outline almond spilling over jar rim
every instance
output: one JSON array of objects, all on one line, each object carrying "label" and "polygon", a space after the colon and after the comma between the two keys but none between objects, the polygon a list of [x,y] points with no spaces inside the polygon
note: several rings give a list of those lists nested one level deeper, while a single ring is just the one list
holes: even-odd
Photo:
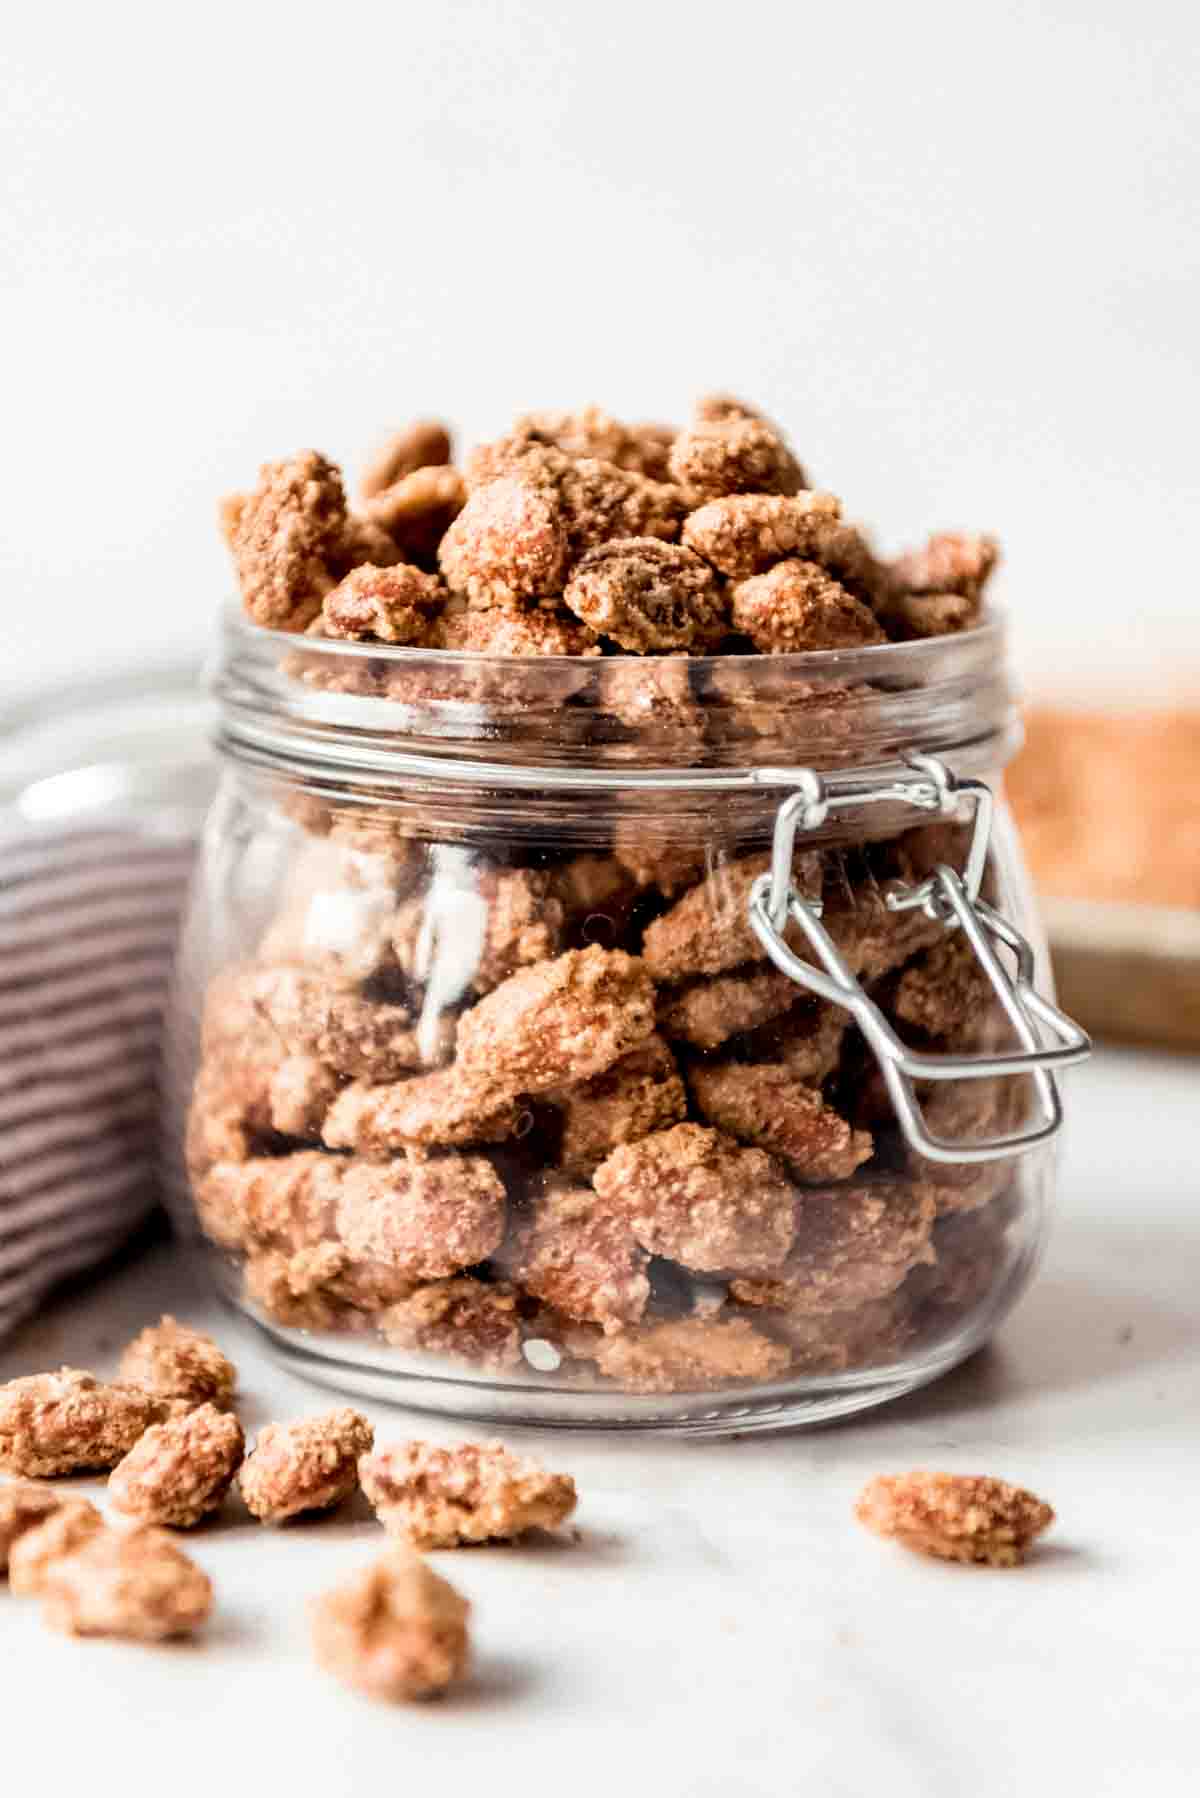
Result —
[{"label": "almond spilling over jar rim", "polygon": [[983,599],[998,553],[991,537],[948,531],[889,561],[766,416],[728,395],[708,395],[684,428],[626,423],[597,408],[532,412],[456,464],[451,433],[426,418],[375,451],[355,501],[335,464],[313,450],[272,463],[221,511],[247,617],[227,620],[218,688],[225,777],[184,937],[168,1043],[177,1216],[205,1243],[217,1278],[289,1358],[350,1389],[490,1419],[716,1430],[777,1425],[854,1410],[932,1378],[987,1338],[1036,1260],[1059,1108],[1054,1073],[1085,1047],[1037,988],[1040,937],[995,787],[1018,736],[1000,623]]}]

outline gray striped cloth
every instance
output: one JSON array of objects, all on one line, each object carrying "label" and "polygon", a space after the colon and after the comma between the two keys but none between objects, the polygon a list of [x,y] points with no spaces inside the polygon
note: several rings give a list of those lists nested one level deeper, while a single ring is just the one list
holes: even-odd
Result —
[{"label": "gray striped cloth", "polygon": [[161,1020],[177,929],[196,846],[190,836],[159,834],[131,822],[36,826],[0,815],[0,1336],[29,1314],[54,1284],[114,1251],[157,1201],[157,1079]]}]

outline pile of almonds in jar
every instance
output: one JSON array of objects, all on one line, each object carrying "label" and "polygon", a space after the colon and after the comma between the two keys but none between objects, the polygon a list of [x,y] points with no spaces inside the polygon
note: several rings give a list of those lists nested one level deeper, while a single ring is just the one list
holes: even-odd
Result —
[{"label": "pile of almonds in jar", "polygon": [[[1014,1167],[928,1164],[901,1138],[876,1071],[845,1011],[809,997],[771,964],[747,920],[747,897],[770,855],[692,842],[631,812],[592,853],[440,841],[438,819],[292,793],[288,807],[300,842],[279,908],[250,958],[219,970],[209,986],[187,1135],[188,1172],[205,1236],[237,1259],[248,1304],[285,1327],[370,1333],[406,1356],[438,1357],[483,1375],[526,1375],[635,1393],[687,1392],[888,1363],[969,1311],[998,1279]],[[352,511],[337,467],[313,451],[264,466],[257,489],[225,501],[222,518],[250,619],[314,639],[390,646],[388,656],[327,667],[297,654],[296,677],[378,697],[489,700],[503,691],[505,658],[549,657],[578,672],[578,692],[632,730],[659,718],[698,762],[707,754],[702,688],[777,655],[855,649],[961,631],[977,623],[997,546],[987,537],[948,533],[885,563],[833,495],[813,489],[779,429],[729,396],[708,396],[686,429],[622,424],[598,409],[528,415],[454,467],[449,432],[426,421],[398,433],[371,460]],[[965,832],[941,820],[879,842],[797,855],[792,884],[817,899],[840,953],[904,1036],[923,1047],[959,1051],[997,1041],[1006,1027],[966,945],[919,909],[891,910],[888,894],[965,854]],[[1013,1081],[944,1082],[924,1095],[934,1131],[965,1141],[1015,1126],[1024,1095]]]}]

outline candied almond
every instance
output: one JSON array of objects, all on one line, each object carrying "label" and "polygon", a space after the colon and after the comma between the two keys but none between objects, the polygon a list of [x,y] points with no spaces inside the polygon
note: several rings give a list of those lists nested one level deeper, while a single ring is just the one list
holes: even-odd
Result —
[{"label": "candied almond", "polygon": [[746,1142],[753,1143],[785,1159],[797,1179],[815,1183],[848,1178],[873,1154],[873,1140],[867,1132],[854,1129],[813,1087],[802,1082],[786,1064],[729,1062],[696,1063],[688,1072],[688,1086],[703,1120]]},{"label": "candied almond", "polygon": [[614,1214],[626,1221],[642,1248],[700,1272],[768,1273],[783,1263],[794,1238],[794,1189],[772,1157],[759,1149],[745,1147],[723,1132],[684,1122],[618,1148],[596,1169],[592,1185]]},{"label": "candied almond", "polygon": [[729,416],[700,421],[675,437],[668,460],[669,476],[683,489],[693,507],[728,495],[745,493],[794,495],[806,486],[804,471],[779,432],[761,417]]},{"label": "candied almond", "polygon": [[511,605],[543,595],[561,591],[566,572],[569,544],[567,519],[554,494],[518,472],[500,477],[475,490],[442,541],[438,559],[450,590],[467,595],[475,605]]},{"label": "candied almond", "polygon": [[999,548],[994,538],[980,534],[948,532],[933,534],[923,546],[900,555],[889,567],[892,589],[910,595],[959,595],[969,599],[977,599],[999,560]]},{"label": "candied almond", "polygon": [[732,1382],[770,1380],[787,1372],[791,1358],[789,1348],[763,1335],[744,1319],[691,1317],[646,1325],[596,1342],[591,1353],[600,1372],[627,1390],[647,1394],[704,1390]]},{"label": "candied almond", "polygon": [[314,1056],[299,1055],[286,1058],[272,1074],[269,1093],[269,1110],[272,1129],[283,1135],[304,1139],[320,1138],[324,1121],[330,1108],[343,1086],[342,1078]]},{"label": "candied almond", "polygon": [[918,1182],[885,1175],[803,1193],[795,1203],[795,1240],[785,1262],[763,1280],[735,1278],[731,1294],[742,1303],[798,1313],[816,1313],[841,1310],[884,1297],[897,1288],[913,1267],[936,1259],[931,1239],[935,1210],[931,1189]]},{"label": "candied almond", "polygon": [[209,1403],[224,1407],[231,1401],[236,1384],[236,1369],[209,1334],[182,1325],[172,1316],[165,1313],[157,1324],[146,1328],[126,1346],[119,1363],[119,1378],[164,1399],[179,1399],[196,1406]]},{"label": "candied almond", "polygon": [[653,740],[674,755],[698,755],[705,736],[705,715],[692,683],[687,656],[673,655],[644,662],[632,658],[618,657],[606,661],[599,671],[598,711],[608,713],[629,730],[638,732],[644,749]]},{"label": "candied almond", "polygon": [[180,1528],[192,1527],[221,1504],[241,1463],[246,1443],[237,1418],[208,1402],[184,1415],[150,1427],[109,1476],[109,1491],[116,1509],[141,1521]]},{"label": "candied almond", "polygon": [[772,967],[761,969],[735,969],[729,973],[701,978],[681,987],[669,988],[661,995],[658,1016],[660,1031],[670,1040],[681,1041],[706,1051],[722,1046],[730,1037],[754,1030],[796,1007],[799,996],[795,982],[781,971]]},{"label": "candied almond", "polygon": [[226,503],[226,524],[246,610],[257,624],[279,629],[301,631],[318,615],[326,592],[337,583],[334,568],[347,522],[344,488],[338,468],[318,453],[309,449],[283,461],[263,464],[257,488]]},{"label": "candied almond", "polygon": [[193,1196],[206,1234],[221,1246],[231,1248],[255,1246],[288,1249],[315,1244],[330,1234],[344,1163],[316,1150],[303,1150],[290,1155],[254,1157],[239,1163],[216,1164],[193,1183]]},{"label": "candied almond", "polygon": [[0,1485],[0,1576],[7,1572],[11,1551],[18,1540],[25,1532],[39,1528],[64,1502],[60,1495],[46,1487],[27,1481],[17,1481]]},{"label": "candied almond", "polygon": [[766,654],[784,654],[857,647],[885,642],[885,635],[870,610],[816,563],[790,558],[753,577],[734,584],[731,596],[731,617],[734,630],[752,639],[757,649]]},{"label": "candied almond", "polygon": [[917,1470],[906,1474],[877,1477],[868,1483],[856,1503],[856,1518],[876,1535],[898,1540],[904,1547],[937,1558],[969,1564],[1011,1567],[1023,1560],[1033,1541],[1055,1521],[1052,1508],[1029,1491],[990,1476],[968,1476]]},{"label": "candied almond", "polygon": [[73,1553],[105,1525],[101,1514],[90,1501],[76,1496],[65,1499],[35,1527],[24,1530],[12,1547],[9,1559],[9,1576],[11,1591],[18,1596],[30,1596],[42,1591],[47,1574],[56,1562]]},{"label": "candied almond", "polygon": [[99,1529],[73,1553],[54,1562],[46,1571],[41,1587],[44,1619],[50,1627],[79,1636],[111,1636],[142,1640],[160,1640],[192,1633],[210,1614],[213,1595],[211,1582],[164,1531],[142,1523],[127,1530]]},{"label": "candied almond", "polygon": [[739,494],[710,501],[689,514],[682,531],[682,542],[728,578],[739,581],[759,573],[777,561],[790,557],[823,559],[815,552],[823,533],[841,520],[840,500],[828,493],[805,491],[793,495]]},{"label": "candied almond", "polygon": [[567,1475],[549,1473],[534,1460],[516,1456],[496,1441],[448,1448],[414,1440],[383,1447],[363,1456],[358,1467],[363,1490],[390,1535],[408,1541],[413,1547],[430,1549],[516,1538],[532,1530],[557,1528],[573,1511],[577,1501],[575,1482]]},{"label": "candied almond", "polygon": [[337,639],[377,641],[393,644],[432,644],[437,610],[448,596],[437,578],[403,562],[383,568],[366,563],[356,567],[325,596],[321,612],[325,637]]},{"label": "candied almond", "polygon": [[439,420],[419,419],[390,434],[369,456],[363,468],[358,489],[364,499],[373,498],[420,468],[446,465],[451,461],[452,445],[449,429]]},{"label": "candied almond", "polygon": [[103,1383],[86,1371],[65,1367],[56,1372],[17,1378],[0,1387],[0,1469],[23,1476],[50,1477],[91,1469],[108,1469],[121,1459],[159,1414],[155,1397],[133,1385]]},{"label": "candied almond", "polygon": [[684,1120],[687,1107],[686,1095],[673,1054],[660,1036],[652,1035],[605,1071],[577,1085],[547,1095],[560,1112],[562,1127],[559,1164],[566,1172],[589,1174],[615,1147]]},{"label": "candied almond", "polygon": [[434,1044],[427,1044],[414,1011],[403,1005],[375,1004],[318,971],[285,965],[261,969],[252,982],[252,999],[261,1016],[273,1026],[289,1054],[314,1056],[339,1074],[385,1080],[421,1068],[441,1058],[453,1035],[453,1020],[440,1024]]},{"label": "candied almond", "polygon": [[323,1137],[328,1148],[351,1149],[368,1156],[387,1156],[410,1145],[447,1147],[503,1141],[515,1131],[522,1111],[512,1100],[499,1097],[483,1080],[473,1080],[456,1063],[445,1069],[395,1082],[376,1085],[358,1082],[344,1089],[324,1118]]},{"label": "candied almond", "polygon": [[468,1602],[416,1555],[398,1546],[317,1599],[312,1611],[312,1645],[318,1665],[348,1686],[378,1700],[397,1702],[427,1698],[444,1690],[464,1674],[469,1659]]},{"label": "candied almond", "polygon": [[[499,605],[480,610],[474,609],[447,616],[441,626],[439,648],[474,656],[521,657],[594,657],[600,654],[595,632],[570,613],[546,606],[531,606],[521,609]],[[481,700],[489,689],[480,688]]]},{"label": "candied almond", "polygon": [[458,1058],[464,1071],[493,1081],[500,1091],[537,1093],[592,1077],[608,1067],[652,1033],[654,1026],[654,993],[651,977],[640,961],[620,951],[606,951],[594,945],[518,971],[463,1015],[458,1028]]},{"label": "candied almond", "polygon": [[593,1189],[549,1176],[533,1200],[529,1214],[520,1221],[504,1254],[504,1264],[523,1290],[566,1317],[603,1326],[609,1332],[640,1318],[650,1297],[650,1284],[645,1272],[648,1257],[635,1238],[629,1224],[606,1208]]},{"label": "candied almond", "polygon": [[516,1288],[507,1283],[486,1284],[467,1275],[424,1283],[380,1313],[377,1321],[380,1332],[392,1346],[428,1354],[449,1356],[498,1373],[521,1364],[521,1335]]},{"label": "candied almond", "polygon": [[688,549],[653,538],[617,538],[588,550],[577,564],[564,591],[564,603],[594,631],[639,654],[668,652],[711,646],[728,631],[726,602],[711,568]]},{"label": "candied almond", "polygon": [[487,1258],[502,1240],[506,1219],[506,1191],[488,1160],[449,1151],[436,1156],[408,1148],[400,1156],[381,1164],[353,1158],[344,1168],[337,1205],[337,1233],[353,1259],[376,1262],[411,1281],[446,1277]]},{"label": "candied almond", "polygon": [[[650,924],[645,931],[641,955],[656,980],[677,981],[703,974],[719,974],[744,963],[765,960],[765,952],[751,925],[748,910],[750,892],[757,879],[771,868],[770,853],[764,853],[717,863],[710,870],[707,879],[684,894],[671,909]],[[819,884],[821,863],[815,854],[803,851],[793,862],[793,885],[801,895],[809,894]],[[799,948],[805,941],[793,924],[786,939]]]},{"label": "candied almond", "polygon": [[370,1450],[375,1436],[371,1426],[362,1414],[347,1407],[287,1424],[270,1423],[261,1430],[252,1451],[243,1463],[237,1481],[248,1510],[261,1521],[275,1524],[304,1513],[326,1511],[340,1505],[358,1486],[358,1458]]},{"label": "candied almond", "polygon": [[438,465],[419,467],[363,502],[363,511],[368,522],[386,534],[406,561],[430,568],[436,563],[441,540],[463,508],[466,498],[465,485],[460,471],[456,467]]}]

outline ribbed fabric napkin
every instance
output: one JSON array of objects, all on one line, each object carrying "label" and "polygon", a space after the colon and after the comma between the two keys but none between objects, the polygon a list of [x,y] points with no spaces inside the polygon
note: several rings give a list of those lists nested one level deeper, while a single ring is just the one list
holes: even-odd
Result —
[{"label": "ribbed fabric napkin", "polygon": [[185,835],[156,835],[132,823],[34,827],[0,817],[0,1337],[33,1310],[54,1283],[111,1253],[157,1201],[157,1077],[162,1008],[195,846]]}]

